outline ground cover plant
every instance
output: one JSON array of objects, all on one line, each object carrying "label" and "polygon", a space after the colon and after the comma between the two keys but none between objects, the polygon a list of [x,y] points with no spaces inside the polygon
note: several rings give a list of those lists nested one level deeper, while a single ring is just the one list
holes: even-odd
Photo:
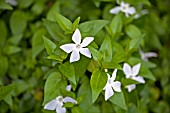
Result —
[{"label": "ground cover plant", "polygon": [[170,111],[170,56],[169,52],[170,48],[170,1],[168,0],[78,0],[1,0],[0,3],[0,113],[169,113]]}]

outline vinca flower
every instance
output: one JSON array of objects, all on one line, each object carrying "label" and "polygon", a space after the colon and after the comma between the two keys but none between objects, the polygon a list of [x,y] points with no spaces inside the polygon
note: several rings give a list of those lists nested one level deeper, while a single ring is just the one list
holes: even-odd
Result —
[{"label": "vinca flower", "polygon": [[81,44],[81,35],[79,29],[76,29],[73,35],[72,34],[72,39],[75,44],[71,43],[69,44],[65,44],[59,47],[61,48],[61,49],[67,53],[71,53],[70,59],[70,63],[73,62],[78,61],[80,58],[80,54],[78,53],[80,53],[85,56],[89,58],[91,58],[91,54],[88,48],[84,48],[86,47],[95,39],[92,37],[85,37],[85,40],[84,38]]},{"label": "vinca flower", "polygon": [[[58,97],[55,98],[57,99],[54,99],[47,103],[44,107],[44,109],[51,110],[56,110],[56,113],[66,113],[66,109],[67,108],[63,107],[64,103],[70,102],[74,104],[77,104],[77,101],[74,99],[70,97],[67,97],[63,98],[62,96],[58,96]],[[71,89],[71,85],[68,85],[66,88],[66,90],[70,91]]]},{"label": "vinca flower", "polygon": [[126,17],[130,17],[128,16],[136,13],[136,11],[134,7],[129,7],[131,6],[127,3],[124,3],[123,0],[120,4],[120,6],[117,6],[111,9],[110,12],[112,14],[118,14],[120,11],[125,13]]},{"label": "vinca flower", "polygon": [[121,92],[120,86],[121,88],[121,83],[118,81],[114,81],[116,77],[117,69],[115,69],[112,74],[112,77],[110,77],[110,76],[107,72],[107,75],[108,79],[106,84],[104,88],[102,89],[105,90],[105,98],[106,102],[113,94],[114,96],[114,92],[113,89],[117,92]]},{"label": "vinca flower", "polygon": [[138,6],[140,10],[140,14],[139,12],[134,15],[134,19],[137,19],[144,15],[148,14],[148,10],[146,9],[142,9],[143,5],[144,4],[139,4]]},{"label": "vinca flower", "polygon": [[[126,78],[128,78],[132,79],[140,83],[145,83],[145,81],[142,76],[140,76],[138,75],[140,68],[141,64],[140,63],[136,65],[131,68],[131,66],[129,64],[125,63],[124,62],[123,69],[124,74],[125,72]],[[130,92],[136,88],[136,85],[134,84],[132,84],[125,87],[128,88],[129,93]]]},{"label": "vinca flower", "polygon": [[157,57],[157,54],[154,52],[147,52],[145,53],[141,50],[139,50],[140,55],[142,60],[147,61],[148,61],[148,59],[153,57]]}]

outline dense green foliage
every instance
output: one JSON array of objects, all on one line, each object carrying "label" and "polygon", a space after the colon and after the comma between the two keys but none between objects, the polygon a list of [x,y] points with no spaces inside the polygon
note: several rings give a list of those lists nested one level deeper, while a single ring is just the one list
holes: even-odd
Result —
[{"label": "dense green foliage", "polygon": [[[121,0],[34,0],[18,0],[16,5],[5,2],[5,0],[0,0],[0,113],[55,113],[55,111],[45,110],[43,106],[58,96],[71,97],[77,101],[77,104],[68,103],[64,104],[68,113],[169,113],[170,111],[170,50],[170,0],[123,0],[132,6],[135,7],[139,17],[135,18],[136,15],[131,15],[128,17],[122,12],[115,14],[110,14],[109,10],[114,7],[118,6]],[[87,47],[90,51],[92,55],[91,59],[80,54],[80,60],[76,62],[70,63],[70,55],[63,51],[60,47],[65,44],[73,43],[72,36],[77,28],[81,31],[82,40],[86,37],[94,37],[94,39]],[[114,94],[109,100],[105,101],[105,93],[103,89],[107,81],[107,75],[104,69],[108,69],[108,73],[111,75],[114,69],[118,69],[116,80],[121,82],[121,92],[114,92]],[[145,79],[145,84],[141,84],[134,80],[125,78],[123,71],[123,64],[126,62],[132,66],[141,63],[141,68],[138,74]],[[149,52],[154,52],[158,54],[158,57],[151,58],[147,61],[142,60],[139,51]],[[128,92],[126,86],[130,84],[136,84],[136,88],[133,92]],[[72,90],[68,91],[64,89],[68,84],[72,84]],[[142,14],[142,10],[147,10],[147,14]]]}]

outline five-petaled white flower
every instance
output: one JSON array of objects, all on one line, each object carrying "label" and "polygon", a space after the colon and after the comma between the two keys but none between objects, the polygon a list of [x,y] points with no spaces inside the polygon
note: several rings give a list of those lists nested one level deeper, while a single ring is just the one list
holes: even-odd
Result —
[{"label": "five-petaled white flower", "polygon": [[[47,103],[44,107],[44,109],[51,110],[55,110],[56,108],[56,113],[66,113],[66,109],[67,108],[63,107],[64,103],[70,102],[76,104],[77,104],[77,101],[74,99],[70,97],[67,97],[63,98],[62,96],[58,96],[58,97],[55,98],[57,99],[54,99]],[[71,86],[70,85],[66,87],[66,90],[70,90],[69,91],[71,90]]]},{"label": "five-petaled white flower", "polygon": [[120,11],[125,13],[126,17],[129,17],[129,13],[131,15],[136,13],[136,11],[134,7],[129,7],[131,6],[127,3],[124,3],[123,0],[120,4],[120,6],[117,6],[111,9],[110,12],[112,14],[118,14]]},{"label": "five-petaled white flower", "polygon": [[87,46],[95,39],[92,37],[85,37],[85,40],[84,38],[81,44],[81,35],[79,29],[76,29],[73,35],[72,34],[72,39],[74,43],[75,41],[75,44],[71,43],[69,44],[65,44],[59,47],[67,53],[71,53],[70,60],[70,62],[74,62],[79,60],[80,59],[80,55],[79,52],[85,56],[89,58],[91,58],[91,54],[88,48],[84,48]]},{"label": "five-petaled white flower", "polygon": [[[131,68],[131,66],[129,64],[125,63],[124,62],[123,69],[124,74],[125,72],[126,78],[130,78],[134,80],[139,82],[140,83],[145,83],[145,81],[142,76],[138,76],[138,75],[140,68],[141,64],[139,63]],[[130,92],[135,89],[136,85],[134,84],[132,84],[125,87],[128,88],[129,93]]]},{"label": "five-petaled white flower", "polygon": [[147,61],[148,61],[148,59],[153,57],[157,57],[157,54],[154,52],[147,52],[145,53],[141,50],[139,50],[140,55],[142,60]]},{"label": "five-petaled white flower", "polygon": [[121,83],[118,81],[114,81],[116,77],[117,69],[115,69],[112,74],[112,77],[110,77],[110,76],[107,72],[108,79],[106,84],[104,88],[102,89],[105,90],[105,100],[108,100],[113,94],[114,96],[114,92],[113,89],[117,92],[121,92]]}]

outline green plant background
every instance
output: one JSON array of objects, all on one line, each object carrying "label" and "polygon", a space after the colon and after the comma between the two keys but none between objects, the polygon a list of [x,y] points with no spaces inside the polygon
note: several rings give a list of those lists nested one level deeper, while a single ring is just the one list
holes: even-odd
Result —
[{"label": "green plant background", "polygon": [[[169,54],[170,46],[170,1],[168,0],[124,0],[137,8],[139,4],[143,4],[143,9],[147,9],[149,13],[137,19],[130,18],[126,18],[123,13],[116,15],[109,14],[109,10],[113,7],[117,5],[115,0],[38,0],[18,0],[17,6],[12,6],[1,0],[0,3],[0,83],[1,87],[0,92],[0,113],[52,113],[56,111],[50,111],[44,110],[42,105],[44,98],[44,89],[46,80],[51,73],[55,71],[52,64],[56,63],[52,60],[47,59],[48,55],[51,52],[47,50],[46,52],[42,35],[46,36],[55,43],[62,43],[67,42],[67,40],[61,41],[64,37],[70,37],[73,31],[68,31],[65,35],[63,30],[58,26],[57,21],[56,14],[59,13],[63,15],[73,22],[76,18],[80,17],[80,23],[88,21],[103,19],[108,21],[109,25],[104,24],[103,29],[95,33],[95,31],[98,27],[94,28],[94,30],[87,33],[83,33],[83,36],[91,35],[95,37],[95,41],[97,45],[101,45],[104,39],[105,31],[115,39],[115,47],[114,60],[120,63],[126,61],[126,58],[122,60],[124,49],[122,48],[127,48],[128,37],[132,40],[129,45],[132,51],[128,51],[131,64],[136,62],[133,56],[139,57],[138,51],[134,51],[140,46],[144,51],[153,51],[157,53],[159,57],[151,59],[151,71],[155,77],[155,82],[152,77],[145,85],[139,85],[138,90],[128,95],[130,97],[125,96],[128,109],[126,111],[108,102],[103,101],[103,95],[100,95],[94,105],[87,103],[90,101],[88,100],[79,106],[84,110],[76,110],[80,108],[70,109],[68,107],[68,112],[71,111],[74,113],[80,113],[86,110],[90,113],[166,113],[170,113],[170,52]],[[89,81],[87,77],[84,77],[80,82],[79,91],[76,90],[76,95],[91,95],[90,90]],[[144,37],[142,41],[138,45],[139,39],[136,40],[135,37],[143,37]],[[63,58],[55,58],[59,61],[68,57],[63,53]],[[90,26],[82,26],[84,27],[78,26],[85,31]],[[91,67],[89,67],[88,71],[93,71]],[[140,12],[141,8],[138,8],[138,12]],[[95,48],[95,43],[91,45]],[[106,56],[106,60],[109,60],[108,56]],[[76,100],[81,100],[84,96]],[[85,65],[89,64],[83,63]],[[87,75],[90,74],[86,72]]]}]

